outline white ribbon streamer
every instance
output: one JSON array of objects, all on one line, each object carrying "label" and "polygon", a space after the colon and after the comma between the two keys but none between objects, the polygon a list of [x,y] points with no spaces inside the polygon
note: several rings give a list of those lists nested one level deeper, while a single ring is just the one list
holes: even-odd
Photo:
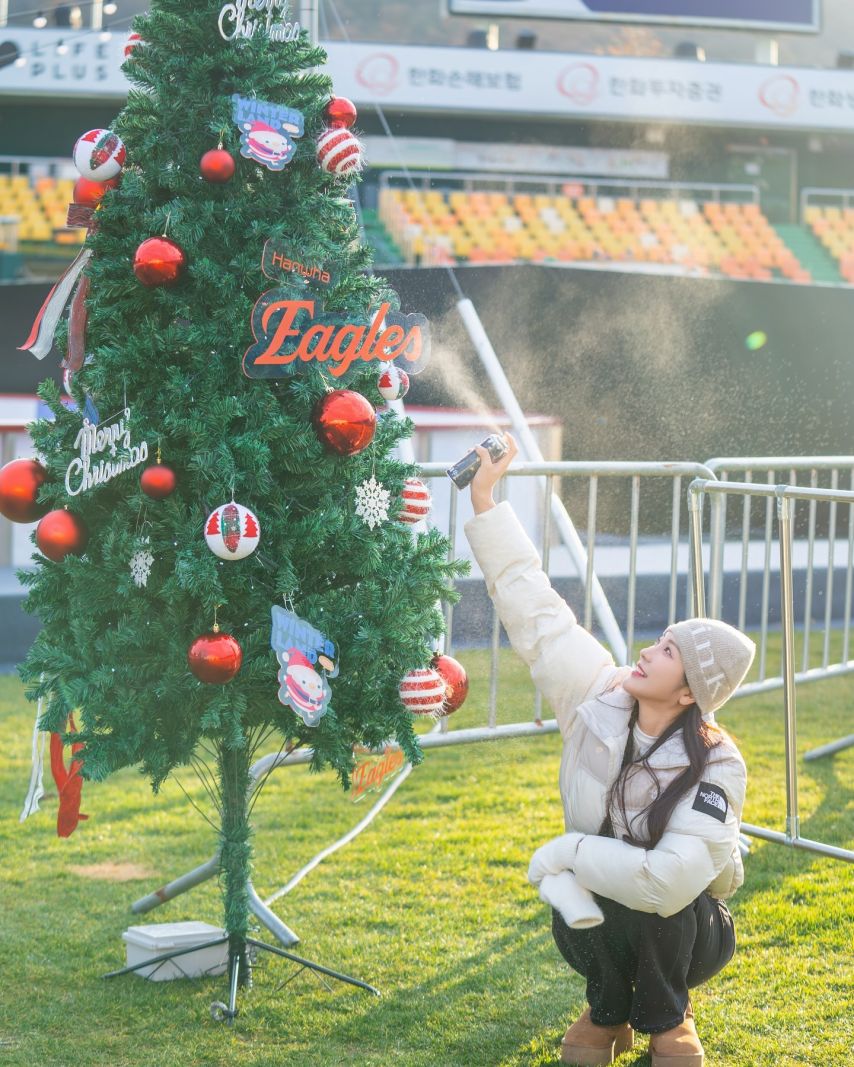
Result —
[{"label": "white ribbon streamer", "polygon": [[39,801],[45,794],[43,783],[44,751],[47,734],[39,728],[39,722],[43,712],[44,704],[44,698],[40,698],[38,702],[32,740],[32,764],[29,788],[19,819],[21,823],[39,809]]}]

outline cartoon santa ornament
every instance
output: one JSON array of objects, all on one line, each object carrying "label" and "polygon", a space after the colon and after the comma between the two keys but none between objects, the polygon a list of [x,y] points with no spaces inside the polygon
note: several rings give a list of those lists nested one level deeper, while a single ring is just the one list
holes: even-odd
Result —
[{"label": "cartoon santa ornament", "polygon": [[297,151],[294,138],[302,137],[304,130],[304,115],[297,110],[259,100],[241,97],[235,93],[232,97],[234,120],[241,132],[240,151],[243,157],[260,163],[272,171],[281,171]]},{"label": "cartoon santa ornament", "polygon": [[324,675],[318,672],[306,655],[297,648],[293,647],[277,654],[280,665],[279,678],[280,686],[278,697],[281,703],[292,708],[307,726],[315,726],[326,711],[331,695],[331,690]]}]

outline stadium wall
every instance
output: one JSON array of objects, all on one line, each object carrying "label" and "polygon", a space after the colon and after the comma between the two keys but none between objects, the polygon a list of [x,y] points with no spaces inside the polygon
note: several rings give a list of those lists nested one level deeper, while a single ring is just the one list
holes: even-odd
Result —
[{"label": "stadium wall", "polygon": [[[854,311],[854,291],[840,288],[721,281],[527,265],[457,269],[457,277],[478,310],[524,408],[559,417],[564,425],[564,459],[703,459],[717,454],[774,455],[854,452],[849,402],[854,392],[854,362],[850,357],[850,325]],[[447,271],[437,268],[386,271],[406,310],[420,310],[431,319],[435,352],[428,371],[415,381],[409,400],[419,405],[498,406],[456,313],[454,291]],[[32,393],[42,377],[61,378],[57,352],[40,362],[15,348],[26,336],[49,285],[0,285],[0,393]],[[761,331],[769,337],[765,346],[751,352],[745,340]]]}]

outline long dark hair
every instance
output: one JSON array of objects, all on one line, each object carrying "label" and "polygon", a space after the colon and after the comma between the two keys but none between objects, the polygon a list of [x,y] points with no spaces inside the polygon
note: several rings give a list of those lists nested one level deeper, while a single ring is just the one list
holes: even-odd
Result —
[{"label": "long dark hair", "polygon": [[[674,808],[682,796],[700,781],[711,750],[721,744],[726,735],[721,728],[703,721],[699,707],[695,704],[689,705],[656,739],[643,756],[633,759],[634,744],[633,731],[639,715],[639,704],[635,700],[629,722],[629,730],[620,770],[607,795],[605,818],[599,833],[606,836],[614,836],[611,812],[618,810],[628,830],[622,837],[625,842],[648,849],[654,848],[662,837]],[[644,811],[633,817],[637,820],[646,815],[646,840],[636,837],[627,817],[625,798],[626,783],[641,770],[646,770],[652,778],[656,788],[656,795]],[[671,737],[681,729],[689,765],[662,790],[657,775],[648,762],[649,757]]]}]

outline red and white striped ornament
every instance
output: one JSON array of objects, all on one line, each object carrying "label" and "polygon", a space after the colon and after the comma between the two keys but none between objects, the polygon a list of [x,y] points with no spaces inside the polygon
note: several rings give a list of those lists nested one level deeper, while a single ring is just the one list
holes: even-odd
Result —
[{"label": "red and white striped ornament", "polygon": [[441,715],[445,698],[445,682],[434,668],[419,668],[411,671],[404,677],[399,687],[399,696],[406,709],[415,715]]},{"label": "red and white striped ornament", "polygon": [[143,39],[141,35],[137,33],[131,33],[128,37],[124,46],[124,58],[127,59],[138,45],[143,44]]},{"label": "red and white striped ornament", "polygon": [[316,159],[322,170],[332,175],[346,175],[360,170],[363,165],[363,148],[357,137],[348,128],[328,128],[322,132],[316,143]]},{"label": "red and white striped ornament", "polygon": [[392,401],[402,398],[408,391],[410,383],[408,374],[392,363],[385,368],[378,379],[378,389],[382,397],[387,401]]},{"label": "red and white striped ornament", "polygon": [[423,482],[415,478],[406,478],[402,494],[403,506],[397,517],[397,521],[404,524],[414,524],[426,518],[430,513],[432,506],[432,498],[429,490]]}]

